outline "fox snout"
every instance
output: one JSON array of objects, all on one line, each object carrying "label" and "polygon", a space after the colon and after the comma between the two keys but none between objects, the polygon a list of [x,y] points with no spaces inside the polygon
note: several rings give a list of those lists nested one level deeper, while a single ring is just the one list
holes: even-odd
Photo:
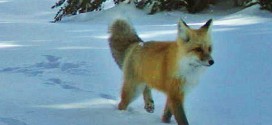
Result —
[{"label": "fox snout", "polygon": [[195,59],[195,64],[200,66],[204,66],[208,67],[213,65],[215,63],[213,59],[210,54],[206,53],[207,54],[199,53],[193,53],[195,54],[195,58],[194,61]]},{"label": "fox snout", "polygon": [[209,55],[207,55],[206,58],[202,59],[204,58],[201,59],[202,65],[207,66],[211,66],[215,63],[214,62],[213,58]]},{"label": "fox snout", "polygon": [[197,51],[193,50],[192,52],[191,50],[191,54],[195,56],[195,63],[199,65],[206,66],[211,66],[215,63],[212,57],[210,52],[207,51],[206,53],[203,49],[203,51]]}]

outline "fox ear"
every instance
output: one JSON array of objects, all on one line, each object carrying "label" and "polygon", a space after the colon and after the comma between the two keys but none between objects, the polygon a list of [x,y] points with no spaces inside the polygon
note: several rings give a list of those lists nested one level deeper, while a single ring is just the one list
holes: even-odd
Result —
[{"label": "fox ear", "polygon": [[210,19],[200,28],[206,30],[208,32],[212,31],[211,30],[211,26],[213,22],[213,21],[214,20]]},{"label": "fox ear", "polygon": [[180,40],[181,38],[184,42],[188,42],[190,40],[189,36],[188,31],[190,28],[181,18],[178,23],[178,36]]}]

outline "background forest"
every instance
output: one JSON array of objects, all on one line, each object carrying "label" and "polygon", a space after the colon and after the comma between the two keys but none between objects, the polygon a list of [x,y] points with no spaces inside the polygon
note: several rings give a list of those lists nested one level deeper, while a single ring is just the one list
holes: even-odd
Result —
[{"label": "background forest", "polygon": [[[221,0],[113,0],[114,4],[125,3],[131,3],[135,4],[136,7],[140,9],[146,9],[148,14],[153,14],[160,11],[166,11],[179,10],[184,11],[184,9],[193,14],[193,13],[197,13],[202,11],[208,8],[210,4],[211,5],[216,6],[217,2]],[[71,15],[75,15],[79,13],[84,13],[94,11],[100,11],[104,9],[102,4],[108,0],[60,0],[51,8],[55,8],[60,7],[60,8],[55,17],[54,16],[55,22],[61,20],[63,16]],[[247,7],[251,6],[255,4],[259,4],[261,5],[261,9],[265,9],[271,11],[272,11],[272,1],[270,0],[226,0],[233,4],[233,7]]]}]

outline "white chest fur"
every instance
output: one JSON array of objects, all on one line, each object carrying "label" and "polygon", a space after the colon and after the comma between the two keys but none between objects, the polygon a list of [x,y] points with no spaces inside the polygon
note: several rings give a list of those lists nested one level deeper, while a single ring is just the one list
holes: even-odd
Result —
[{"label": "white chest fur", "polygon": [[197,85],[201,74],[202,74],[205,69],[205,67],[199,64],[197,61],[196,57],[184,57],[179,63],[179,68],[178,77],[181,77],[185,82],[185,84],[181,86],[181,91],[187,92],[191,91],[191,89]]}]

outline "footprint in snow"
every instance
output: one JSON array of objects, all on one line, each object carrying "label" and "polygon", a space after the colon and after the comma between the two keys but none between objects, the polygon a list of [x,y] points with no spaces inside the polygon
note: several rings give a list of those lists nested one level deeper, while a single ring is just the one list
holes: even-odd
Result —
[{"label": "footprint in snow", "polygon": [[12,118],[1,118],[0,116],[0,124],[3,123],[7,125],[28,125],[22,121]]},{"label": "footprint in snow", "polygon": [[100,93],[99,96],[105,99],[116,100],[116,97],[108,94]]},{"label": "footprint in snow", "polygon": [[[43,75],[46,70],[59,70],[63,72],[64,73],[75,75],[90,75],[90,71],[87,69],[90,69],[86,62],[61,62],[61,57],[54,56],[50,55],[42,55],[44,56],[46,60],[41,62],[36,63],[33,65],[29,65],[13,67],[9,67],[1,69],[0,68],[0,72],[5,73],[3,72],[16,73],[22,73],[28,76],[34,76]],[[67,88],[69,88],[68,86]]]},{"label": "footprint in snow", "polygon": [[51,78],[47,80],[48,81],[43,84],[52,85],[57,85],[64,89],[74,90],[79,91],[85,91],[80,88],[70,85],[68,85],[73,83],[66,82],[61,80],[62,79],[55,78]]}]

